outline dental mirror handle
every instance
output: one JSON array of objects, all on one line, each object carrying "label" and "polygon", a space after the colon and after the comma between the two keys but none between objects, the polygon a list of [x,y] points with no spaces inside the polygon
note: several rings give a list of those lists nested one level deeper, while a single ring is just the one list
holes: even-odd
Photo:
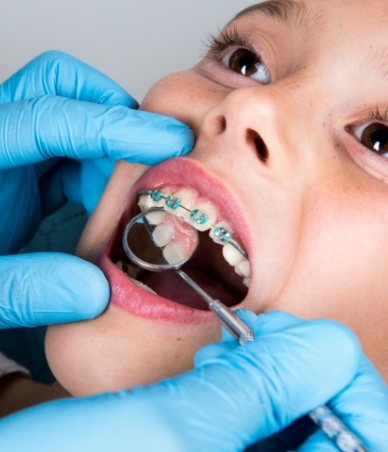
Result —
[{"label": "dental mirror handle", "polygon": [[220,322],[238,342],[242,345],[254,339],[254,333],[248,326],[244,324],[238,316],[230,309],[218,300],[212,298],[183,271],[177,268],[176,272],[190,287],[208,303],[209,307]]}]

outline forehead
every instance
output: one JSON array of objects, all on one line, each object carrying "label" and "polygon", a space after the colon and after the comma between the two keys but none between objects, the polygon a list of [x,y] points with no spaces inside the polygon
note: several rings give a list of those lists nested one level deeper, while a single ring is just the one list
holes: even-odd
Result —
[{"label": "forehead", "polygon": [[291,26],[310,27],[314,25],[329,28],[333,27],[339,30],[352,30],[352,34],[357,36],[365,30],[379,31],[385,34],[387,33],[388,7],[388,0],[340,0],[272,0],[261,2],[253,5],[243,10],[236,15],[234,19],[256,15],[261,15],[278,22]]}]

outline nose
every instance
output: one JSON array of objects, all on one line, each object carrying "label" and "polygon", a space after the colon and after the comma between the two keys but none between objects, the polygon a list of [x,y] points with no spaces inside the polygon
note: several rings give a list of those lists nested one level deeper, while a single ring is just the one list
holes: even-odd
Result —
[{"label": "nose", "polygon": [[277,175],[281,177],[302,154],[302,149],[311,145],[311,136],[312,124],[314,120],[312,111],[301,103],[298,96],[296,87],[279,87],[269,85],[239,88],[231,92],[220,102],[208,111],[203,119],[200,136],[198,142],[211,146],[213,158],[229,159],[230,166],[237,166],[239,158],[252,159],[252,163],[259,161],[261,171],[273,177]]}]

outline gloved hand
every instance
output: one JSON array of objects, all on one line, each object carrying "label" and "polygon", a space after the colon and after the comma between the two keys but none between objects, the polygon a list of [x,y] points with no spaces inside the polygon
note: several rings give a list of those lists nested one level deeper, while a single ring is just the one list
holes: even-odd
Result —
[{"label": "gloved hand", "polygon": [[[192,136],[188,127],[175,119],[136,110],[137,104],[133,98],[107,77],[78,60],[59,52],[48,52],[35,59],[0,86],[0,207],[2,214],[0,218],[0,255],[15,252],[29,237],[41,220],[41,212],[50,211],[50,204],[55,204],[66,194],[81,201],[86,201],[81,191],[85,183],[89,188],[94,184],[80,180],[74,173],[62,175],[61,184],[54,178],[46,175],[58,161],[58,157],[66,157],[74,159],[94,159],[108,157],[113,160],[125,159],[131,162],[153,164],[169,157],[180,155],[191,148]],[[39,183],[43,180],[45,192],[40,191]],[[47,189],[55,186],[58,190],[54,193]],[[111,171],[112,165],[107,165],[107,173]],[[48,186],[49,179],[56,180]],[[64,192],[58,193],[60,187]]]},{"label": "gloved hand", "polygon": [[[113,160],[124,159],[133,162],[150,164],[187,152],[192,146],[192,134],[187,126],[174,119],[136,110],[137,102],[110,79],[82,62],[60,52],[47,52],[29,63],[0,86],[0,255],[14,253],[33,236],[43,216],[59,207],[67,199],[83,204],[90,213],[95,206],[114,166]],[[43,324],[89,318],[101,312],[108,302],[108,287],[105,279],[99,270],[75,258],[65,258],[57,254],[0,259],[1,278],[0,291],[0,327]],[[63,158],[82,159],[82,165],[74,160],[64,162]]]},{"label": "gloved hand", "polygon": [[[207,346],[198,354],[195,370],[157,384],[128,391],[82,398],[58,400],[17,413],[0,421],[0,449],[10,452],[24,450],[44,452],[55,450],[59,452],[74,450],[90,451],[155,450],[174,452],[191,451],[198,452],[239,451],[251,443],[274,433],[314,408],[328,401],[354,432],[361,437],[367,447],[374,451],[384,451],[387,443],[388,391],[382,380],[362,355],[358,342],[349,330],[334,322],[319,320],[307,322],[283,313],[275,312],[257,317],[249,312],[240,313],[256,333],[255,341],[241,347],[225,333],[223,343]],[[314,438],[314,451],[327,446],[330,451],[331,444],[324,436]]]}]

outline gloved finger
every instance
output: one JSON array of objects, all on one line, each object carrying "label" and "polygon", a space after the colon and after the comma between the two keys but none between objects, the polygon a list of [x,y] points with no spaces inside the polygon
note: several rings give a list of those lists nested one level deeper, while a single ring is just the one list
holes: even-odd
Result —
[{"label": "gloved finger", "polygon": [[[344,387],[352,378],[357,367],[359,347],[354,335],[344,327],[332,322],[324,321],[301,322],[272,333],[267,333],[264,340],[260,337],[242,347],[237,347],[231,352],[201,364],[200,369],[223,363],[225,370],[218,373],[218,389],[220,396],[226,398],[224,409],[237,412],[239,406],[244,407],[244,412],[248,410],[252,420],[249,438],[261,439],[264,431],[267,436],[283,428],[297,418],[307,413],[317,406],[324,404],[334,394]],[[228,366],[241,370],[240,378],[230,379],[227,370]],[[323,385],[317,386],[323,375],[330,375],[330,379]],[[234,391],[233,386],[241,382],[238,391]],[[254,396],[251,388],[260,388]],[[255,400],[254,404],[248,401],[249,397]],[[213,411],[209,415],[218,416]],[[232,432],[237,436],[237,430]]]},{"label": "gloved finger", "polygon": [[[343,422],[349,427],[351,431],[356,432],[368,450],[378,451],[382,451],[386,448],[388,437],[388,389],[386,384],[376,370],[364,356],[359,369],[359,370],[351,386],[347,388],[341,393],[337,395],[331,400],[330,405],[335,413],[339,414]],[[374,388],[372,392],[370,388]]]},{"label": "gloved finger", "polygon": [[4,104],[0,104],[0,168],[8,168],[36,163],[54,157],[67,157],[77,159],[103,158],[108,157],[113,160],[124,159],[130,162],[154,164],[165,159],[181,155],[189,151],[193,143],[193,136],[188,126],[173,118],[142,111],[134,110],[124,107],[111,107],[54,96],[44,96],[44,97]]},{"label": "gloved finger", "polygon": [[70,201],[85,208],[88,215],[90,216],[96,207],[109,180],[109,175],[113,170],[116,162],[108,159],[103,159],[95,160],[91,159],[82,162],[73,160],[66,160],[62,161],[41,178],[39,182],[41,209],[43,217],[47,216],[61,207],[66,201]]},{"label": "gloved finger", "polygon": [[[194,363],[196,367],[207,360],[210,360],[219,356],[232,350],[240,345],[236,339],[232,335],[228,330],[222,327],[222,335],[221,342],[213,343],[207,345],[201,348],[196,354],[194,358]],[[234,311],[239,318],[249,327],[253,330],[256,336],[256,329],[258,317],[255,313],[246,309],[239,309]]]},{"label": "gloved finger", "polygon": [[329,439],[321,429],[319,429],[304,442],[303,445],[298,448],[298,452],[308,452],[312,451],[323,452],[338,452],[338,449],[334,442]]},{"label": "gloved finger", "polygon": [[138,104],[132,97],[115,82],[99,71],[71,56],[59,51],[49,51],[35,58],[13,75],[0,86],[0,103],[11,102],[38,97],[45,95],[56,95],[84,101],[93,102],[108,105],[121,105],[131,108],[137,108]]},{"label": "gloved finger", "polygon": [[[179,380],[187,392],[177,389],[177,380],[173,381],[170,388],[166,381],[166,397],[179,399],[186,405],[194,402],[198,409],[192,419],[184,416],[178,411],[173,421],[178,429],[191,437],[186,441],[195,443],[194,437],[199,431],[202,439],[208,436],[209,450],[216,450],[219,443],[229,445],[230,449],[219,450],[241,450],[252,442],[268,436],[278,431],[317,406],[324,404],[331,396],[347,385],[354,375],[358,363],[359,345],[353,334],[349,330],[334,322],[322,321],[301,322],[274,333],[266,333],[265,339],[261,338],[201,364],[197,369],[197,373],[184,375]],[[316,385],[325,374],[331,377],[323,386]],[[214,424],[218,426],[216,436],[214,432]]]},{"label": "gloved finger", "polygon": [[[238,317],[255,332],[255,336],[272,332],[280,331],[284,328],[293,325],[300,324],[301,318],[289,313],[282,311],[271,311],[257,315],[253,312],[246,309],[237,309],[235,312]],[[225,329],[223,329],[222,340],[225,341],[234,339],[232,335]]]},{"label": "gloved finger", "polygon": [[[388,443],[388,388],[381,377],[365,356],[362,356],[358,371],[351,384],[334,396],[329,405],[334,412],[339,416],[344,425],[360,439],[363,445],[367,450],[379,452],[385,451]],[[322,431],[319,431],[308,439],[300,449],[302,451],[318,450],[331,451],[338,450]],[[338,439],[347,443],[347,434]]]},{"label": "gloved finger", "polygon": [[352,382],[352,385],[344,389],[344,391],[337,395],[331,400],[330,405],[334,412],[340,415],[343,422],[363,440],[365,445],[368,450],[379,451],[383,451],[388,443],[388,387],[376,370],[371,364],[366,357],[363,356],[357,374]]},{"label": "gloved finger", "polygon": [[89,319],[95,317],[105,309],[109,299],[109,286],[102,272],[95,266],[74,256],[61,253],[33,253],[10,256],[4,256],[0,258],[0,273],[1,277],[0,296],[0,328],[27,326],[27,327]]},{"label": "gloved finger", "polygon": [[388,387],[382,378],[366,357],[363,355],[357,374],[350,385],[332,399],[330,405],[334,411],[340,415],[342,420],[352,431],[356,432],[368,450],[379,451],[384,451],[388,442]]},{"label": "gloved finger", "polygon": [[[253,331],[256,338],[258,338],[262,335],[279,331],[289,326],[300,323],[301,319],[291,314],[281,311],[273,311],[269,313],[263,313],[258,315],[246,309],[238,309],[234,311],[238,317]],[[197,365],[206,360],[214,358],[235,348],[240,346],[238,342],[225,328],[222,328],[222,342],[210,344],[200,349],[197,353],[194,360],[195,364]]]}]

